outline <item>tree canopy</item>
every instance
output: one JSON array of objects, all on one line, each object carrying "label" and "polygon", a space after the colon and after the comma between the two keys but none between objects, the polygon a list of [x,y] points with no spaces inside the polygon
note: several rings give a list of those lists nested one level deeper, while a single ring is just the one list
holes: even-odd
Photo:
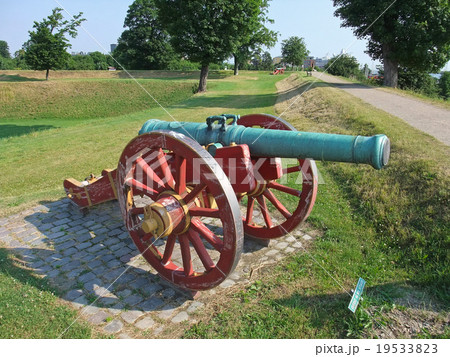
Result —
[{"label": "tree canopy", "polygon": [[262,0],[259,9],[259,14],[250,18],[251,24],[242,30],[248,29],[248,32],[242,31],[239,34],[238,44],[237,44],[236,49],[233,54],[235,60],[234,69],[234,74],[237,75],[239,67],[254,54],[262,51],[262,45],[269,48],[275,45],[278,37],[278,33],[269,29],[264,25],[267,23],[273,23],[273,20],[268,18],[267,13],[270,0]]},{"label": "tree canopy", "polygon": [[330,59],[325,67],[326,71],[331,74],[334,75],[348,77],[358,77],[361,72],[359,68],[359,64],[356,58],[347,54],[336,56]]},{"label": "tree canopy", "polygon": [[74,39],[77,35],[77,28],[85,19],[81,18],[82,14],[81,12],[70,20],[63,20],[62,8],[55,8],[49,16],[41,22],[34,22],[34,31],[29,31],[30,39],[24,44],[25,54],[25,60],[30,67],[35,70],[46,70],[46,78],[48,81],[49,69],[59,69],[65,67],[70,56],[65,49],[72,47],[65,36],[68,34]]},{"label": "tree canopy", "polygon": [[384,66],[384,82],[386,86],[396,87],[398,82],[398,70],[399,66],[421,71],[436,72],[440,70],[450,58],[450,6],[448,0],[397,0],[393,4],[392,0],[332,0],[336,8],[335,15],[343,19],[342,26],[352,28],[355,35],[359,38],[364,38],[368,40],[367,53],[374,59],[382,61]]},{"label": "tree canopy", "polygon": [[282,41],[282,53],[283,61],[290,64],[294,66],[298,66],[302,65],[309,53],[307,49],[305,44],[304,39],[296,36],[292,36],[287,39]]},{"label": "tree canopy", "polygon": [[242,33],[249,34],[255,25],[255,20],[261,13],[260,7],[264,0],[244,0],[240,1],[224,0],[211,1],[207,0],[154,0],[159,9],[159,16],[171,37],[171,42],[174,48],[179,54],[192,61],[198,62],[202,65],[198,90],[200,92],[205,91],[207,78],[210,64],[224,61],[233,53],[242,42]]},{"label": "tree canopy", "polygon": [[113,54],[117,59],[125,68],[132,69],[161,69],[166,68],[168,63],[172,60],[175,55],[169,42],[169,37],[160,22],[157,13],[157,9],[153,0],[135,0],[129,7],[124,23],[124,27],[128,29],[123,32],[118,40],[118,45]]},{"label": "tree canopy", "polygon": [[0,40],[0,57],[7,58],[11,58],[11,55],[10,55],[8,43],[6,41]]}]

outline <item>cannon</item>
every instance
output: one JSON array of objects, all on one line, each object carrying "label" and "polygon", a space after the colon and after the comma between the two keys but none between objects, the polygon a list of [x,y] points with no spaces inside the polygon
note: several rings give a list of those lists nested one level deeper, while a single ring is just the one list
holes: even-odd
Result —
[{"label": "cannon", "polygon": [[217,286],[231,274],[238,263],[243,247],[244,236],[263,241],[275,239],[290,233],[309,216],[315,202],[318,185],[318,175],[315,160],[368,164],[379,170],[389,163],[390,141],[384,134],[370,137],[300,132],[284,120],[267,114],[225,115],[207,117],[206,123],[178,122],[167,122],[154,119],[147,121],[139,131],[139,135],[130,141],[123,151],[115,170],[104,170],[101,177],[91,176],[82,182],[72,179],[64,180],[66,195],[79,207],[83,208],[117,198],[129,235],[147,262],[165,279],[181,288],[193,291],[205,290]]}]

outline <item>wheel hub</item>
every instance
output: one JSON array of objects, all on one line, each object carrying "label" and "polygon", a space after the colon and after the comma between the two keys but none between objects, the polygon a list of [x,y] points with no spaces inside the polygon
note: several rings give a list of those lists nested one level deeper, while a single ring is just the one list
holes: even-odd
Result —
[{"label": "wheel hub", "polygon": [[145,233],[151,233],[156,238],[167,236],[172,233],[181,234],[187,231],[190,225],[190,218],[188,206],[186,205],[181,196],[171,191],[166,191],[161,193],[156,201],[144,208],[144,218],[142,224],[142,228]]}]

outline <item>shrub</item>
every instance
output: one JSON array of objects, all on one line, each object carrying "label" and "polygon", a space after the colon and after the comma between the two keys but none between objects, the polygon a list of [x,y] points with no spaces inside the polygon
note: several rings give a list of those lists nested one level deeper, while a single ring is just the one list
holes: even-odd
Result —
[{"label": "shrub", "polygon": [[447,72],[443,72],[438,82],[439,91],[439,95],[444,98],[444,99],[449,100],[450,96],[450,71],[445,71]]},{"label": "shrub", "polygon": [[361,71],[359,69],[359,64],[356,58],[349,55],[345,54],[340,56],[336,56],[330,59],[325,68],[327,72],[333,75],[348,77],[355,77],[359,79],[361,75]]},{"label": "shrub", "polygon": [[400,68],[399,71],[398,86],[400,89],[411,90],[425,95],[431,97],[435,97],[438,95],[438,91],[437,80],[426,72],[421,72],[416,70],[412,70],[407,68]]}]

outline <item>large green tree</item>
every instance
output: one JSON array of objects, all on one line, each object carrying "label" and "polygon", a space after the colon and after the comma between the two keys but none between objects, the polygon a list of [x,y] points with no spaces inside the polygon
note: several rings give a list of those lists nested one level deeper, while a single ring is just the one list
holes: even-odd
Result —
[{"label": "large green tree", "polygon": [[10,55],[8,43],[6,41],[0,40],[0,57],[7,58],[11,58],[11,55]]},{"label": "large green tree", "polygon": [[384,84],[391,87],[397,87],[398,81],[398,70],[399,66],[421,71],[438,72],[450,58],[450,8],[448,0],[389,0],[332,0],[336,8],[335,15],[341,18],[343,27],[351,27],[358,38],[364,38],[368,40],[367,53],[374,59],[382,61],[384,66]]},{"label": "large green tree", "polygon": [[165,26],[171,37],[171,42],[176,51],[189,60],[201,63],[201,71],[198,92],[206,91],[207,78],[210,64],[222,62],[235,52],[237,47],[241,42],[241,33],[249,33],[254,27],[254,19],[258,17],[261,11],[259,7],[263,0],[243,0],[239,1],[229,0],[218,0],[214,1],[206,0],[154,0],[158,7],[160,20]]},{"label": "large green tree", "polygon": [[275,45],[278,37],[278,33],[269,29],[264,25],[267,23],[273,23],[274,21],[268,18],[267,14],[270,0],[261,0],[259,7],[259,14],[254,14],[257,15],[249,19],[249,23],[240,31],[237,45],[233,54],[234,60],[234,75],[238,75],[238,71],[240,66],[254,54],[256,54],[262,51],[262,45],[269,48]]},{"label": "large green tree", "polygon": [[30,67],[35,70],[46,70],[46,80],[48,80],[50,69],[60,69],[65,67],[70,57],[66,50],[71,46],[66,36],[67,34],[74,38],[77,36],[77,28],[85,19],[81,18],[82,14],[81,12],[69,20],[64,20],[62,13],[63,9],[59,8],[55,8],[49,16],[41,22],[34,22],[34,31],[29,31],[30,39],[24,44],[25,54],[25,60]]},{"label": "large green tree", "polygon": [[296,36],[292,36],[282,42],[282,53],[283,61],[287,63],[292,64],[292,66],[298,66],[302,65],[309,53],[307,49],[305,44],[304,39]]},{"label": "large green tree", "polygon": [[113,54],[125,68],[134,69],[162,69],[166,68],[169,62],[173,59],[175,55],[169,42],[169,37],[158,18],[157,9],[153,0],[135,0],[129,7],[124,23],[124,27],[128,28],[123,32],[118,40],[118,45]]}]

